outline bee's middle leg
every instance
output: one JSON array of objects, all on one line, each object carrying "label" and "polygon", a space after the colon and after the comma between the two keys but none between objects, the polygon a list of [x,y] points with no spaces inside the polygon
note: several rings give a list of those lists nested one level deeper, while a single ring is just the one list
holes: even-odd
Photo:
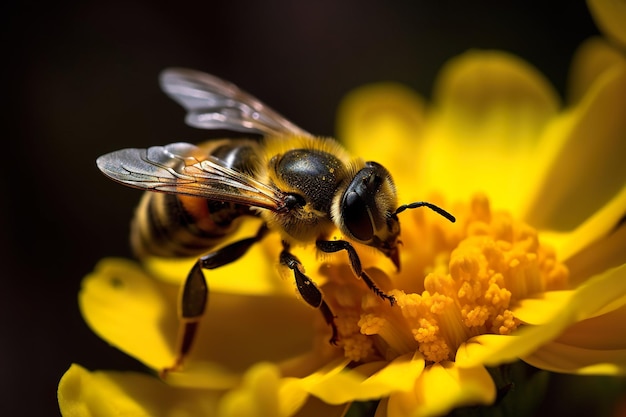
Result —
[{"label": "bee's middle leg", "polygon": [[336,325],[334,321],[335,317],[327,303],[324,300],[322,294],[312,280],[304,274],[302,265],[298,258],[289,251],[289,246],[285,243],[283,243],[284,248],[280,255],[280,263],[293,271],[296,284],[298,290],[303,299],[311,306],[320,310],[326,322],[332,328],[332,335],[330,341],[331,344],[336,345],[338,341],[338,334]]},{"label": "bee's middle leg", "polygon": [[168,372],[179,369],[182,365],[191,348],[208,301],[208,286],[202,269],[214,269],[231,263],[239,259],[249,250],[251,246],[260,241],[268,232],[268,227],[264,224],[259,229],[255,236],[234,242],[199,258],[190,271],[183,285],[180,301],[180,315],[181,325],[178,338],[177,355],[173,366],[167,368],[162,371],[162,377]]}]

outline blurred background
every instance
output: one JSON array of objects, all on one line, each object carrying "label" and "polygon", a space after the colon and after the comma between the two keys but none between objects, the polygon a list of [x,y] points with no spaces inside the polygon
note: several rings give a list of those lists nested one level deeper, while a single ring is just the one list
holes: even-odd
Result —
[{"label": "blurred background", "polygon": [[[183,110],[158,90],[158,73],[168,66],[184,66],[209,72],[235,82],[310,132],[333,135],[336,108],[341,98],[352,89],[367,83],[388,80],[406,83],[428,99],[436,74],[446,60],[471,48],[500,49],[512,52],[538,67],[563,95],[571,55],[582,40],[598,32],[583,1],[569,2],[567,7],[532,6],[524,2],[449,2],[356,0],[303,2],[276,0],[260,2],[207,1],[200,3],[177,2],[161,5],[145,0],[118,2],[5,2],[2,7],[4,106],[3,162],[0,247],[2,328],[0,343],[0,415],[58,415],[55,390],[59,379],[73,361],[91,369],[141,369],[138,363],[107,345],[90,331],[79,314],[76,299],[82,277],[104,256],[130,256],[127,240],[129,222],[140,193],[106,180],[93,164],[98,155],[124,147],[144,147],[178,141],[200,142],[207,134],[183,125]],[[598,410],[593,393],[576,401],[561,389],[579,381],[556,376],[554,395],[545,407],[546,414],[576,408],[585,416]],[[615,389],[609,380],[600,379],[599,390]]]}]

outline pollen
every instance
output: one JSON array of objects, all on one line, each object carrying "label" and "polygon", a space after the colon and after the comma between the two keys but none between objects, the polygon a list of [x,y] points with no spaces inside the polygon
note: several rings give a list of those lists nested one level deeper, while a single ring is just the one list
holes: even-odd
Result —
[{"label": "pollen", "polygon": [[[549,290],[566,289],[568,281],[568,270],[556,257],[554,250],[540,241],[539,232],[506,212],[492,211],[486,197],[478,194],[467,204],[453,208],[458,223],[450,224],[423,211],[415,210],[402,217],[403,264],[401,274],[388,273],[385,291],[396,298],[396,305],[390,306],[365,289],[360,281],[353,279],[330,280],[330,288],[324,288],[325,294],[337,316],[341,345],[347,358],[357,362],[379,357],[389,359],[406,353],[419,351],[427,362],[434,363],[454,359],[458,348],[471,337],[483,334],[509,335],[524,324],[512,313],[517,302]],[[341,289],[338,293],[341,304],[333,302],[333,291],[336,287]]]}]

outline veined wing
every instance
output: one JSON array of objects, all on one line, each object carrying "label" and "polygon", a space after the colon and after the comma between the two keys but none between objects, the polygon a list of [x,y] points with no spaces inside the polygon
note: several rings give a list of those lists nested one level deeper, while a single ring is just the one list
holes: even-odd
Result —
[{"label": "veined wing", "polygon": [[209,156],[200,159],[197,155],[202,155],[202,149],[187,143],[175,143],[170,145],[150,147],[146,149],[130,148],[116,151],[99,157],[96,162],[99,169],[108,177],[125,185],[150,191],[180,194],[205,198],[210,200],[230,202],[253,207],[259,207],[279,212],[285,209],[284,195],[277,189],[258,181],[253,177],[230,168],[217,158]]},{"label": "veined wing", "polygon": [[189,69],[174,68],[165,70],[161,73],[160,80],[162,90],[187,110],[186,123],[194,127],[205,129],[220,129],[266,135],[288,135],[311,136],[310,134],[289,121],[269,107],[251,95],[243,91],[233,84],[212,75]]}]

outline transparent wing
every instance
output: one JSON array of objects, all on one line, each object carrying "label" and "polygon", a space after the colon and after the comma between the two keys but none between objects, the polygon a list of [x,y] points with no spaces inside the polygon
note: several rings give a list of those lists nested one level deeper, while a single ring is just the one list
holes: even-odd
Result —
[{"label": "transparent wing", "polygon": [[284,195],[277,189],[262,183],[250,176],[230,168],[218,159],[204,154],[204,159],[198,155],[203,155],[202,149],[187,143],[176,143],[164,146],[157,146],[146,149],[131,148],[116,151],[99,157],[96,162],[99,169],[108,177],[125,185],[145,190],[201,197],[212,200],[232,202],[248,206],[264,208],[278,212],[285,209]]},{"label": "transparent wing", "polygon": [[187,110],[186,123],[194,127],[205,129],[221,129],[267,135],[282,135],[286,134],[310,136],[310,134],[289,121],[254,97],[243,91],[233,84],[214,76],[194,70],[178,68],[165,69],[161,74],[160,81],[162,90]]}]

